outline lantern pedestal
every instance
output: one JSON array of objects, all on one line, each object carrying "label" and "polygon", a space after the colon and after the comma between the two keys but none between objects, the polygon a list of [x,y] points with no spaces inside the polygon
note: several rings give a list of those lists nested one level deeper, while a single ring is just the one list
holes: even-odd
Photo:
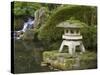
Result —
[{"label": "lantern pedestal", "polygon": [[80,46],[79,47],[81,51],[81,52],[85,52],[85,49],[83,44],[82,41],[73,41],[63,40],[63,41],[60,47],[59,52],[62,52],[64,46],[68,46],[68,51],[70,55],[71,53],[71,55],[75,53],[76,51],[76,46]]}]

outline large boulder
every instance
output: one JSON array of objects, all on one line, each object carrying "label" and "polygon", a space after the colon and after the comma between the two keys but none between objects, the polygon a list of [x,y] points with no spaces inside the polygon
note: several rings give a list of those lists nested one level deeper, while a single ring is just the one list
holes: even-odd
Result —
[{"label": "large boulder", "polygon": [[50,64],[50,66],[52,66],[54,68],[61,70],[69,70],[84,69],[93,69],[97,67],[97,62],[96,53],[94,52],[86,52],[82,54],[78,53],[77,53],[74,55],[73,56],[67,53],[60,53],[57,51],[45,51],[43,54],[43,62],[46,64]]}]

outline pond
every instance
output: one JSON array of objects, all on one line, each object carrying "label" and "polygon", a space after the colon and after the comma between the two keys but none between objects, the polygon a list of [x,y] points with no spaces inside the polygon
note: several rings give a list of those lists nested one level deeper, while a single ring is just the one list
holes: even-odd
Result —
[{"label": "pond", "polygon": [[[53,51],[55,50],[51,51],[52,50],[48,51],[45,51],[45,49],[43,45],[40,41],[26,40],[28,41],[19,40],[15,40],[14,43],[15,43],[14,46],[14,73],[27,73],[42,72],[58,71],[72,70],[83,69],[93,69],[97,68],[97,54],[94,52],[88,52],[88,51],[82,54],[78,54],[79,58],[78,60],[76,56],[76,58],[74,57],[72,58],[71,56],[71,59],[67,53],[58,53],[58,51],[57,50]],[[49,59],[47,58],[51,59],[48,61],[53,61],[48,63],[53,65],[45,66],[41,65],[41,64],[43,61],[46,62],[44,61],[49,62],[45,59]],[[74,65],[78,65],[78,68],[77,66],[73,67],[72,66]],[[67,61],[63,63],[62,60]],[[73,62],[69,60],[74,60],[72,61],[75,63],[71,64]],[[61,57],[64,57],[63,60]],[[60,62],[61,59],[61,64]],[[59,56],[60,55],[60,58]],[[64,64],[66,65],[63,65]]]},{"label": "pond", "polygon": [[46,67],[41,66],[42,58],[43,58],[42,54],[43,52],[43,48],[41,44],[39,42],[29,41],[15,40],[14,43],[14,51],[15,49],[14,54],[14,72],[17,73],[21,73],[36,72],[44,72],[51,71],[49,68],[49,67],[44,66]]}]

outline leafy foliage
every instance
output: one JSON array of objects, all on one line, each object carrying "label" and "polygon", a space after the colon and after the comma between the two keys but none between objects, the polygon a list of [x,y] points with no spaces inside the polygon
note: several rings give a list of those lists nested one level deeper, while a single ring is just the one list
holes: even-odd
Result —
[{"label": "leafy foliage", "polygon": [[[56,4],[39,3],[25,2],[14,2],[14,9],[12,9],[14,16],[14,30],[18,30],[22,29],[24,21],[23,19],[27,16],[35,16],[34,13],[35,15],[36,11],[42,7],[44,7],[47,9],[46,14],[41,17],[36,17],[40,19],[37,19],[38,23],[36,28],[27,30],[23,35],[22,40],[15,40],[15,55],[16,55],[14,60],[15,62],[15,73],[33,72],[44,71],[51,71],[48,69],[40,66],[40,64],[42,59],[42,55],[44,59],[49,57],[50,58],[52,57],[54,63],[56,58],[55,54],[60,55],[58,54],[62,54],[60,57],[64,56],[64,58],[73,57],[65,53],[59,53],[57,54],[59,48],[61,44],[62,40],[63,29],[56,27],[58,24],[63,22],[66,21],[73,23],[77,23],[83,25],[81,26],[86,25],[86,27],[80,30],[83,36],[83,42],[85,46],[86,50],[90,50],[90,51],[80,55],[81,60],[79,61],[81,62],[80,64],[81,68],[79,69],[96,68],[97,66],[96,52],[90,52],[92,51],[96,51],[97,49],[97,12],[97,8],[94,6],[86,6],[70,5],[62,4],[64,5]],[[64,69],[64,65],[59,63],[59,61],[55,63],[56,67]],[[65,65],[69,67],[72,62],[73,61],[70,61]],[[48,51],[42,54],[42,50],[48,50]],[[38,16],[38,14],[36,15],[37,16]],[[33,68],[36,67],[38,68]]]},{"label": "leafy foliage", "polygon": [[[84,19],[84,17],[80,17],[80,16],[84,15],[82,14],[84,10],[84,12],[86,12],[90,11],[90,8],[92,11],[92,8],[88,6],[61,6],[60,8],[59,6],[59,10],[57,7],[57,11],[56,9],[48,19],[45,25],[40,28],[40,32],[38,37],[41,39],[47,39],[48,40],[49,38],[49,41],[56,40],[60,39],[62,35],[63,31],[63,30],[56,27],[57,23],[58,25],[59,23],[69,19],[72,17],[76,17],[74,18],[79,20],[83,19],[82,21],[83,23],[84,21],[83,22]],[[89,24],[87,22],[84,23]],[[85,17],[88,18],[86,15]]]},{"label": "leafy foliage", "polygon": [[89,27],[85,28],[81,30],[83,37],[84,41],[83,39],[84,46],[85,44],[86,49],[91,49],[89,50],[93,49],[96,50],[97,48],[97,28],[95,27]]},{"label": "leafy foliage", "polygon": [[30,2],[14,2],[14,14],[15,16],[24,15],[29,15],[34,16],[34,12],[42,6],[38,3],[34,3],[34,4]]},{"label": "leafy foliage", "polygon": [[24,22],[22,18],[22,17],[18,18],[14,18],[14,30],[21,30],[23,27]]},{"label": "leafy foliage", "polygon": [[77,22],[74,20],[78,20],[79,24],[83,25],[85,25],[81,23],[84,22],[88,27],[89,25],[89,27],[82,29],[82,34],[84,39],[83,42],[84,43],[86,48],[90,49],[91,48],[96,49],[97,41],[97,31],[96,31],[97,29],[93,27],[97,25],[97,8],[94,6],[82,6],[74,5],[70,5],[50,4],[40,3],[24,2],[14,2],[14,13],[15,19],[14,24],[15,30],[18,30],[22,28],[23,22],[23,17],[25,17],[27,15],[34,16],[34,14],[36,11],[37,10],[41,8],[41,7],[45,7],[47,10],[48,15],[47,13],[45,16],[48,16],[46,18],[42,17],[41,22],[44,18],[43,24],[42,21],[37,28],[38,29],[34,29],[35,35],[36,33],[36,38],[42,41],[46,48],[50,49],[54,49],[58,47],[62,40],[63,29],[55,27],[58,25],[58,24],[62,22],[67,20],[68,21],[69,19],[73,21],[73,22]]}]

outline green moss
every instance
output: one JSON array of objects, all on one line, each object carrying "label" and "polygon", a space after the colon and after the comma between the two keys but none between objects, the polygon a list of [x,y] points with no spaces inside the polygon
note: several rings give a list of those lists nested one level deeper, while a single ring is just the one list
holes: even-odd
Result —
[{"label": "green moss", "polygon": [[98,67],[97,66],[97,62],[96,59],[97,61],[96,53],[94,52],[86,52],[82,54],[78,53],[76,53],[77,55],[73,57],[73,56],[67,53],[60,53],[56,50],[52,51],[45,51],[43,54],[43,61],[46,63],[50,63],[52,67],[53,65],[53,67],[61,70],[65,70],[80,69],[90,69]]},{"label": "green moss", "polygon": [[[81,32],[83,36],[83,43],[86,49],[91,49],[89,51],[95,50],[96,52],[97,50],[97,28],[93,26],[89,27],[81,29]],[[91,36],[91,37],[90,38],[90,36]]]}]

